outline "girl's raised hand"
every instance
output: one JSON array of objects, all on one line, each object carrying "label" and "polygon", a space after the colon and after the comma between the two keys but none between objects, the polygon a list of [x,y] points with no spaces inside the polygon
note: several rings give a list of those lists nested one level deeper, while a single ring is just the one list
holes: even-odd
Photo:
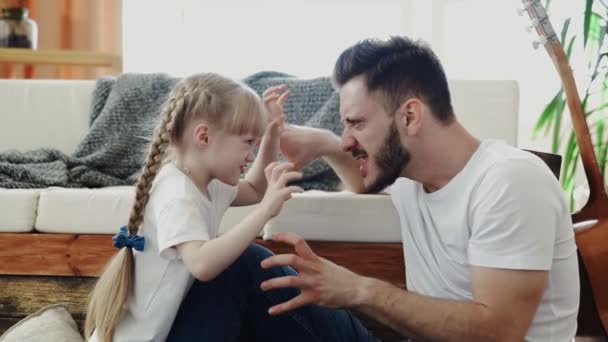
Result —
[{"label": "girl's raised hand", "polygon": [[282,84],[278,86],[271,87],[265,90],[263,94],[263,99],[264,105],[269,115],[268,119],[270,123],[276,122],[278,124],[279,132],[280,133],[283,131],[285,123],[285,117],[283,109],[283,105],[288,98],[290,94],[286,84]]},{"label": "girl's raised hand", "polygon": [[296,186],[286,186],[289,182],[301,179],[302,175],[300,172],[293,171],[294,165],[289,163],[272,162],[265,169],[265,174],[268,184],[264,197],[260,204],[267,214],[269,219],[277,215],[280,211],[285,201],[291,199],[293,193],[299,193],[303,192],[303,188]]}]

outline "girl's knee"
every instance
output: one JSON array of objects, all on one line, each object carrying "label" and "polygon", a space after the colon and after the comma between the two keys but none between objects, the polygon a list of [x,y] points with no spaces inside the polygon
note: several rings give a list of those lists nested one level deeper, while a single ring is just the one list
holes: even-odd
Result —
[{"label": "girl's knee", "polygon": [[[274,255],[271,251],[264,247],[258,244],[254,243],[249,245],[239,258],[247,261],[256,260],[260,262],[265,259],[273,255]],[[258,265],[259,267],[259,262]]]}]

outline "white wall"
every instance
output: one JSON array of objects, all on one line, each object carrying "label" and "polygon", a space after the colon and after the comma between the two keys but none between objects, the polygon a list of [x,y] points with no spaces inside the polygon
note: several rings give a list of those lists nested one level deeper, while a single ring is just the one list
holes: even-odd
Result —
[{"label": "white wall", "polygon": [[271,0],[124,0],[123,13],[124,20],[123,31],[124,70],[134,72],[163,71],[178,75],[184,75],[202,71],[215,71],[237,79],[261,70],[273,70],[286,72],[302,77],[313,77],[330,74],[338,54],[346,47],[363,38],[403,32],[404,25],[401,10],[401,0],[301,0],[297,1]]},{"label": "white wall", "polygon": [[[297,0],[284,1],[280,0],[123,0],[123,38],[124,70],[128,72],[166,72],[179,75],[211,70],[237,78],[262,70],[274,70],[287,72],[302,77],[329,75],[338,54],[346,47],[359,40],[367,37],[403,34],[427,40],[441,58],[450,79],[516,79],[521,87],[518,142],[519,147],[550,151],[548,139],[531,140],[532,128],[542,109],[559,87],[559,80],[544,49],[532,50],[531,43],[536,37],[523,29],[529,20],[516,14],[520,1],[488,0]],[[561,26],[564,11],[551,16],[555,26]],[[567,8],[564,1],[555,0],[561,9]]]}]

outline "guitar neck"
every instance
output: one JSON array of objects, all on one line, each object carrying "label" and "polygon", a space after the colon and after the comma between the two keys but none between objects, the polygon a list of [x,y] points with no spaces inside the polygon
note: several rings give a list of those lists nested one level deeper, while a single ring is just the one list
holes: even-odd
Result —
[{"label": "guitar neck", "polygon": [[594,149],[593,143],[583,110],[578,92],[567,57],[562,49],[555,49],[551,55],[553,61],[555,66],[558,70],[563,86],[575,133],[576,140],[580,151],[581,158],[586,176],[589,183],[590,195],[588,203],[594,203],[598,201],[608,203],[608,197],[606,194],[603,178]]},{"label": "guitar neck", "polygon": [[564,90],[574,129],[576,141],[580,151],[580,155],[589,185],[590,196],[586,204],[581,211],[573,215],[575,222],[577,222],[591,218],[608,217],[608,211],[602,209],[608,207],[608,198],[603,180],[603,176],[598,163],[589,129],[569,62],[562,45],[552,26],[545,9],[539,0],[521,0],[525,7],[521,12],[527,11],[532,21],[531,27],[535,28],[540,37],[540,42],[534,46],[538,47],[542,43],[550,56],[559,74]]}]

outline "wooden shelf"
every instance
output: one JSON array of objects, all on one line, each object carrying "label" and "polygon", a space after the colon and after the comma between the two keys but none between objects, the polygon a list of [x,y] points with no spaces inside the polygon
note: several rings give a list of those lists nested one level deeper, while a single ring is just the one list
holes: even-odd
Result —
[{"label": "wooden shelf", "polygon": [[26,64],[45,64],[71,66],[107,67],[119,72],[122,70],[122,60],[121,56],[107,53],[67,50],[36,50],[17,48],[0,48],[0,62]]}]

